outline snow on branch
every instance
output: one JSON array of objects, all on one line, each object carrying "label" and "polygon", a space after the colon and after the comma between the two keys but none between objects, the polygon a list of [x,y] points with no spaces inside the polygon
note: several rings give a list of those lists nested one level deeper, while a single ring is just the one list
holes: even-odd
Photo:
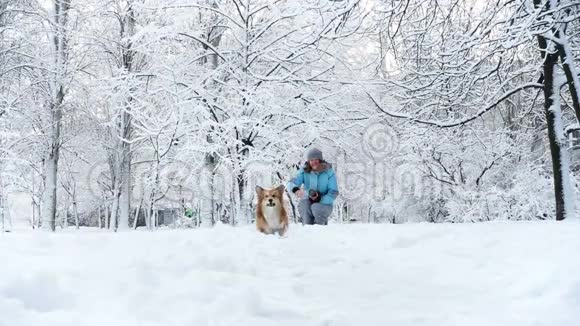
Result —
[{"label": "snow on branch", "polygon": [[505,93],[491,104],[481,109],[474,115],[470,116],[470,117],[455,121],[447,122],[432,120],[424,120],[402,113],[396,113],[385,110],[369,92],[365,91],[376,107],[379,111],[391,117],[410,120],[416,123],[424,124],[434,126],[441,128],[450,128],[466,124],[473,121],[494,108],[506,99],[522,90],[532,88],[539,89],[543,88],[543,85],[538,83],[528,83],[515,88]]}]

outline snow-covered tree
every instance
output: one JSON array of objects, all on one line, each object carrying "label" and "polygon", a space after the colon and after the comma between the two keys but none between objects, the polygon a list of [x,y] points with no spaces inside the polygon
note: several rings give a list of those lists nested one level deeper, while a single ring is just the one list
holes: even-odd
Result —
[{"label": "snow-covered tree", "polygon": [[[541,90],[544,94],[544,126],[547,126],[554,180],[556,220],[575,215],[569,163],[565,147],[564,125],[560,103],[560,87],[569,84],[569,93],[563,98],[570,98],[575,116],[571,122],[578,120],[575,59],[568,38],[574,36],[567,27],[577,15],[578,4],[566,1],[498,1],[483,3],[471,1],[453,1],[438,3],[432,8],[433,1],[384,1],[384,15],[379,15],[381,55],[380,70],[395,89],[394,96],[399,100],[402,110],[391,110],[369,93],[380,114],[435,129],[466,128],[492,111],[499,110],[509,113],[509,119],[518,118],[515,125],[513,120],[509,126],[538,124],[538,120],[529,116],[537,110],[536,93]],[[564,80],[559,75],[567,75]]]}]

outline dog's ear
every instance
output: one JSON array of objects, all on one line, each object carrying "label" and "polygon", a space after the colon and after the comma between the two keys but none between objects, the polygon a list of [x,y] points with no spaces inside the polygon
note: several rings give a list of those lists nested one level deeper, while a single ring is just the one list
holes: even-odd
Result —
[{"label": "dog's ear", "polygon": [[280,195],[282,197],[284,193],[285,187],[284,185],[281,185],[276,188]]},{"label": "dog's ear", "polygon": [[255,188],[256,189],[256,193],[257,193],[259,197],[261,197],[264,189],[261,187],[257,185]]}]

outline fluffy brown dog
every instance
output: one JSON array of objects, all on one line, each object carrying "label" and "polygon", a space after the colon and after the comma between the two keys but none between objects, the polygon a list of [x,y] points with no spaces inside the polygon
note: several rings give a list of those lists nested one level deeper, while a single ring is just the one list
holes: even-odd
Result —
[{"label": "fluffy brown dog", "polygon": [[268,234],[279,233],[281,236],[285,234],[288,228],[288,218],[283,199],[284,187],[285,186],[281,185],[279,187],[271,189],[265,189],[259,186],[256,186],[256,191],[258,196],[256,222],[257,229],[261,232]]}]

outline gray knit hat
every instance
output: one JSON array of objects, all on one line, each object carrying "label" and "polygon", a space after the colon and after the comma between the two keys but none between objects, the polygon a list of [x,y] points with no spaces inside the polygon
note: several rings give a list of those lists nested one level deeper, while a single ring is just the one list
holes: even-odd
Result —
[{"label": "gray knit hat", "polygon": [[313,148],[309,150],[307,154],[307,160],[309,160],[318,159],[322,161],[323,160],[323,156],[321,151],[320,150],[316,148]]}]

